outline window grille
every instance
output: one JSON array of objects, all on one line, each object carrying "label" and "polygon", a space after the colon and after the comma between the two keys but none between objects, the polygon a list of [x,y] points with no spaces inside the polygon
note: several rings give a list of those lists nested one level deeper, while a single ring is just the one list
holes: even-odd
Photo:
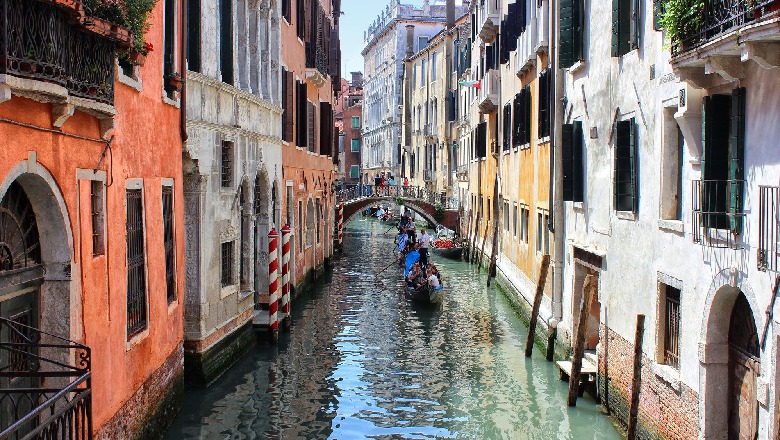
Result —
[{"label": "window grille", "polygon": [[759,186],[759,237],[758,254],[757,258],[758,262],[758,270],[765,271],[778,272],[778,261],[780,258],[780,187]]},{"label": "window grille", "polygon": [[126,230],[127,252],[127,332],[129,337],[147,328],[147,310],[144,237],[142,189],[128,189],[126,194],[127,212]]},{"label": "window grille", "polygon": [[233,143],[228,141],[223,141],[221,145],[221,186],[224,188],[231,188],[233,184]]},{"label": "window grille", "polygon": [[676,369],[679,369],[679,338],[680,316],[680,290],[671,286],[665,285],[665,325],[664,348],[664,363]]},{"label": "window grille", "polygon": [[221,286],[226,287],[234,285],[234,241],[226,242],[221,244]]},{"label": "window grille", "polygon": [[164,235],[164,246],[166,270],[166,294],[168,303],[172,303],[176,298],[176,282],[175,259],[174,232],[173,188],[169,186],[164,186],[162,190],[163,217]]},{"label": "window grille", "polygon": [[104,255],[105,251],[104,207],[104,186],[102,181],[91,181],[91,212],[92,234],[92,244],[93,256]]}]

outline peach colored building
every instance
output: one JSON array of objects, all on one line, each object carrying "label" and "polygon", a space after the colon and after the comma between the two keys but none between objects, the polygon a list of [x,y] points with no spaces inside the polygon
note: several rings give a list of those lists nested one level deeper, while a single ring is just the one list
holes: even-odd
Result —
[{"label": "peach colored building", "polygon": [[[18,407],[14,415],[6,397],[24,401],[13,388],[33,388],[36,401],[62,410],[66,397],[74,407],[61,416],[39,415],[15,432],[21,435],[36,426],[63,423],[73,429],[92,430],[97,438],[127,438],[133,435],[160,436],[183,388],[182,333],[183,257],[181,144],[182,140],[179,83],[180,62],[182,1],[158,2],[151,15],[151,28],[145,38],[155,49],[147,55],[145,65],[117,65],[117,49],[131,41],[122,28],[114,32],[108,22],[87,19],[78,3],[20,0],[3,3],[8,13],[0,30],[3,63],[0,67],[0,264],[0,393],[6,403],[0,404],[0,433],[33,408]],[[45,35],[29,32],[29,19],[50,24],[51,33]],[[56,396],[54,391],[71,386],[73,391]]]}]

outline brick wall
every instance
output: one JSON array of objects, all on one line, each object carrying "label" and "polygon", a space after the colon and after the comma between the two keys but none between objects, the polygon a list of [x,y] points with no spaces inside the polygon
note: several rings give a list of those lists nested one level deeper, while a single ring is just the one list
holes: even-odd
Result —
[{"label": "brick wall", "polygon": [[[640,394],[640,403],[639,422],[637,428],[637,439],[697,439],[699,434],[698,413],[698,394],[680,381],[668,382],[655,373],[650,359],[643,355],[642,364],[642,380]],[[629,406],[633,368],[634,345],[602,324],[600,330],[600,345],[598,385],[602,402],[609,410],[612,416],[625,426],[628,420]],[[604,380],[605,367],[609,378]],[[606,349],[607,357],[603,356]]]}]

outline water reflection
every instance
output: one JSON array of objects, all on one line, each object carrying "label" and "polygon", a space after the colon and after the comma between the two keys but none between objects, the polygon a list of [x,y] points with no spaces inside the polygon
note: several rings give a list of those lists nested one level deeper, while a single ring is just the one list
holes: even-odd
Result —
[{"label": "water reflection", "polygon": [[185,407],[168,434],[169,439],[212,439],[299,438],[316,439],[389,438],[558,439],[620,438],[608,420],[588,398],[579,400],[576,410],[565,407],[566,383],[558,381],[556,368],[537,354],[529,361],[522,355],[526,331],[500,293],[484,287],[484,278],[476,276],[472,267],[460,262],[437,261],[449,291],[443,304],[431,309],[408,303],[400,292],[402,274],[392,267],[377,278],[372,275],[389,263],[387,254],[394,245],[385,225],[359,219],[345,228],[345,258],[338,260],[332,274],[309,297],[296,300],[291,334],[283,334],[278,347],[261,344],[207,390],[188,390]]}]

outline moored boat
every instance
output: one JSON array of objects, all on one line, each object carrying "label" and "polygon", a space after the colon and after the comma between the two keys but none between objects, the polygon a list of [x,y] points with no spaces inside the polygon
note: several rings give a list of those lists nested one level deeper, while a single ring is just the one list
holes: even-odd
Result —
[{"label": "moored boat", "polygon": [[431,249],[434,254],[446,258],[456,260],[460,260],[463,252],[463,247],[459,247],[445,248],[440,248],[432,247]]},{"label": "moored boat", "polygon": [[416,289],[410,286],[406,286],[405,290],[405,294],[407,298],[419,303],[430,304],[438,304],[442,302],[443,298],[443,289],[433,289],[426,285]]}]

